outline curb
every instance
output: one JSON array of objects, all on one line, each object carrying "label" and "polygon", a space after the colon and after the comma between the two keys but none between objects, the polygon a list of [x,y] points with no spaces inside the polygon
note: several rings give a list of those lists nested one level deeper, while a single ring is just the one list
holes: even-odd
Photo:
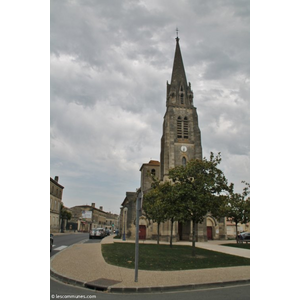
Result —
[{"label": "curb", "polygon": [[54,278],[64,283],[70,284],[75,286],[84,287],[85,287],[85,282],[83,282],[73,279],[69,278],[54,272],[51,268],[50,270],[50,277]]},{"label": "curb", "polygon": [[112,293],[159,293],[164,292],[185,291],[189,291],[201,289],[230,286],[234,285],[245,284],[250,284],[250,280],[236,280],[238,281],[220,282],[201,284],[191,284],[175,286],[168,286],[146,287],[108,287],[107,292]]}]

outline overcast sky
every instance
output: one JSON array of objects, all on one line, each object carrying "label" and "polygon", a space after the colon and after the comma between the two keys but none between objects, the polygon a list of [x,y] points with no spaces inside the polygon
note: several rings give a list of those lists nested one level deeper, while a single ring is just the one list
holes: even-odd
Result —
[{"label": "overcast sky", "polygon": [[188,82],[190,82],[194,93],[194,104],[197,108],[204,156],[209,157],[210,152],[221,152],[222,158],[221,168],[230,182],[234,182],[237,193],[242,191],[242,180],[250,181],[250,16],[249,1],[174,0],[128,1],[69,1],[51,0],[50,32],[51,50],[50,66],[51,78],[50,123],[51,145],[50,177],[59,176],[59,183],[64,186],[63,202],[66,207],[95,203],[97,207],[103,206],[105,211],[118,213],[127,191],[135,191],[140,185],[140,166],[152,159],[159,161],[163,119],[166,108],[166,81],[170,82],[175,49],[176,27],[179,29],[180,46]]}]

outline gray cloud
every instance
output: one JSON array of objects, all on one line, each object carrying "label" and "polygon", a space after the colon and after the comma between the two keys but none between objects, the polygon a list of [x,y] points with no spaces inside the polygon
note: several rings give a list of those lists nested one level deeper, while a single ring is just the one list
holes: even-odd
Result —
[{"label": "gray cloud", "polygon": [[67,206],[93,202],[117,213],[127,191],[134,191],[140,184],[139,166],[151,159],[159,160],[163,118],[165,112],[166,80],[170,81],[175,48],[175,30],[178,25],[181,47],[187,78],[191,82],[195,97],[194,102],[198,112],[204,155],[209,156],[210,151],[221,152],[223,157],[222,166],[228,178],[241,188],[240,180],[249,181],[250,130],[249,99],[250,72],[249,61],[249,1],[243,1],[65,1],[51,0],[51,176],[59,175],[61,184],[65,185],[64,202]]}]

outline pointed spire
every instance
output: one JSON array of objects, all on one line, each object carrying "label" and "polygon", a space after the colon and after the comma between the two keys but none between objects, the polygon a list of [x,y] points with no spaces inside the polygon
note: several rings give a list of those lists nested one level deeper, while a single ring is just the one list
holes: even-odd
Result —
[{"label": "pointed spire", "polygon": [[174,85],[176,86],[180,84],[180,83],[184,84],[185,88],[187,86],[187,82],[182,57],[180,48],[179,43],[178,33],[178,29],[176,29],[177,34],[176,41],[176,46],[174,59],[172,75],[171,82],[171,86]]}]

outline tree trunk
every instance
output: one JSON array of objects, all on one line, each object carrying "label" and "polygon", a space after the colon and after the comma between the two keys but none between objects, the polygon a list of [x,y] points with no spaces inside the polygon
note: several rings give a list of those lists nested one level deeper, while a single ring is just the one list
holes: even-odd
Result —
[{"label": "tree trunk", "polygon": [[237,226],[237,222],[235,223],[236,231],[236,241],[238,244],[238,235]]},{"label": "tree trunk", "polygon": [[157,244],[159,244],[159,233],[160,223],[158,223],[157,237]]},{"label": "tree trunk", "polygon": [[175,219],[171,218],[171,230],[170,243],[170,247],[172,247],[172,242],[173,230],[173,226],[174,220]]}]

